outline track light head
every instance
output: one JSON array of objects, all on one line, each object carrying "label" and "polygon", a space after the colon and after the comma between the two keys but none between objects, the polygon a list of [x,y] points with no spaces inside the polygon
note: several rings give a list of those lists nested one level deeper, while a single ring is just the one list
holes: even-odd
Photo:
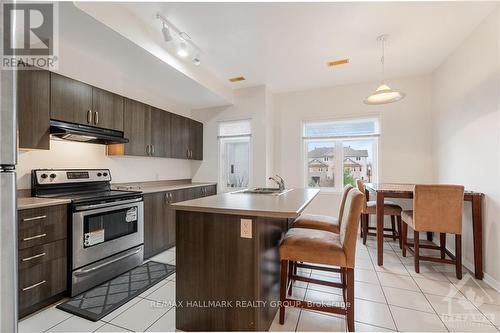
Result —
[{"label": "track light head", "polygon": [[185,42],[181,42],[179,46],[179,48],[177,52],[178,56],[184,58],[188,56],[188,52],[186,43]]},{"label": "track light head", "polygon": [[173,38],[169,28],[163,23],[162,33],[164,38],[165,42],[168,42],[172,41]]},{"label": "track light head", "polygon": [[201,63],[200,55],[198,53],[196,56],[192,58],[192,62],[195,66],[199,66]]}]

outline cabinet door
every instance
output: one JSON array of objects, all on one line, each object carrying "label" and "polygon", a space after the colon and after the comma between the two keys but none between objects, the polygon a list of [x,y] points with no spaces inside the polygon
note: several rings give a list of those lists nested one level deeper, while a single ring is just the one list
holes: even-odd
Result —
[{"label": "cabinet door", "polygon": [[93,125],[92,108],[92,87],[84,83],[53,73],[51,73],[51,106],[50,117],[53,119],[88,125]]},{"label": "cabinet door", "polygon": [[172,113],[171,120],[171,158],[188,159],[189,157],[189,132],[190,128],[189,119]]},{"label": "cabinet door", "polygon": [[149,156],[150,132],[150,107],[134,100],[126,99],[124,109],[124,136],[129,139],[129,143],[125,143],[124,155],[144,156]]},{"label": "cabinet door", "polygon": [[190,126],[189,137],[191,154],[190,157],[192,159],[199,160],[203,160],[203,124],[194,120],[190,120]]},{"label": "cabinet door", "polygon": [[152,107],[151,110],[151,134],[152,156],[163,157],[170,157],[171,154],[170,139],[171,113]]},{"label": "cabinet door", "polygon": [[123,131],[124,98],[123,97],[101,89],[93,87],[92,92],[92,97],[93,125],[99,127]]},{"label": "cabinet door", "polygon": [[50,108],[50,72],[42,70],[18,70],[17,93],[18,125],[19,135],[19,148],[34,149],[49,149],[50,135],[49,130]]},{"label": "cabinet door", "polygon": [[168,222],[170,212],[168,206],[166,193],[162,192],[163,193],[156,193],[144,195],[144,257],[147,258],[156,254],[168,248],[169,237]]}]

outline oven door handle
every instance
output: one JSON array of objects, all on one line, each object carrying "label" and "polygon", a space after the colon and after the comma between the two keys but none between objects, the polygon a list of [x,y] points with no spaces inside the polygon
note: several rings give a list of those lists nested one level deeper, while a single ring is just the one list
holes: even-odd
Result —
[{"label": "oven door handle", "polygon": [[118,257],[112,259],[108,261],[88,269],[80,271],[75,272],[74,274],[78,276],[85,275],[86,275],[111,264],[126,258],[134,255],[140,252],[142,248],[139,248],[134,251],[130,253],[127,253]]},{"label": "oven door handle", "polygon": [[115,206],[130,203],[138,202],[144,200],[141,198],[135,198],[137,199],[132,199],[120,201],[110,202],[109,203],[95,204],[90,205],[76,206],[75,209],[77,211],[96,209],[106,207]]}]

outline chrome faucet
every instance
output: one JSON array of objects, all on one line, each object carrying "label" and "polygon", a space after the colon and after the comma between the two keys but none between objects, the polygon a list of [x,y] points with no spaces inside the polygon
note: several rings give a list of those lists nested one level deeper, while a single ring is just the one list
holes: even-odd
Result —
[{"label": "chrome faucet", "polygon": [[272,180],[278,184],[280,192],[285,190],[285,183],[283,179],[283,178],[278,175],[273,176],[275,177],[269,177],[269,180]]}]

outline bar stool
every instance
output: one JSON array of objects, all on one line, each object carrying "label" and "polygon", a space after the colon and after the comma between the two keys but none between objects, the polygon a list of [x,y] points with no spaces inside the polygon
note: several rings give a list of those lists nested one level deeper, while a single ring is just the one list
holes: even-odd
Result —
[{"label": "bar stool", "polygon": [[[402,248],[401,229],[401,216],[402,208],[397,204],[388,200],[384,200],[384,215],[390,216],[391,220],[391,228],[384,228],[383,231],[391,231],[390,235],[384,233],[384,237],[390,237],[394,240],[398,239],[400,248]],[[366,244],[367,235],[376,236],[376,232],[370,232],[370,230],[375,230],[378,228],[369,226],[369,215],[376,215],[376,201],[369,201],[365,191],[364,180],[356,179],[358,190],[364,194],[365,200],[364,208],[361,217],[361,232],[363,239],[363,244]]]},{"label": "bar stool", "polygon": [[323,215],[309,214],[303,214],[294,220],[292,227],[296,227],[328,231],[336,233],[340,233],[340,225],[342,222],[342,217],[347,196],[347,195],[352,188],[353,190],[353,186],[348,184],[344,188],[342,196],[341,201],[338,218],[330,216]]},{"label": "bar stool", "polygon": [[[402,229],[402,255],[406,258],[406,248],[414,254],[414,260],[415,272],[419,274],[419,264],[420,260],[451,264],[455,264],[457,280],[462,278],[462,258],[461,243],[462,223],[464,186],[456,185],[415,185],[413,203],[413,210],[406,210],[402,212],[402,218],[403,222]],[[419,232],[423,231],[440,233],[440,246],[423,244],[419,243]],[[455,256],[446,247],[446,233],[455,234]],[[440,250],[441,257],[420,256],[420,248],[424,248]],[[407,242],[407,229],[409,225],[414,231],[414,243],[412,244]],[[445,259],[447,254],[451,259]]]},{"label": "bar stool", "polygon": [[[280,324],[284,324],[285,312],[285,306],[292,306],[307,309],[332,313],[346,315],[348,330],[354,332],[354,277],[355,257],[358,223],[364,203],[363,195],[358,189],[352,189],[347,196],[339,234],[321,230],[301,228],[291,228],[287,233],[282,241],[279,249],[281,265],[279,319]],[[322,304],[316,304],[287,297],[287,289],[291,287],[294,280],[307,282],[342,289],[344,302],[341,306],[337,306]],[[299,261],[330,266],[340,267],[341,277],[341,283],[326,281],[297,275],[293,270],[293,262]],[[316,269],[330,271],[332,267],[314,266]]]}]

